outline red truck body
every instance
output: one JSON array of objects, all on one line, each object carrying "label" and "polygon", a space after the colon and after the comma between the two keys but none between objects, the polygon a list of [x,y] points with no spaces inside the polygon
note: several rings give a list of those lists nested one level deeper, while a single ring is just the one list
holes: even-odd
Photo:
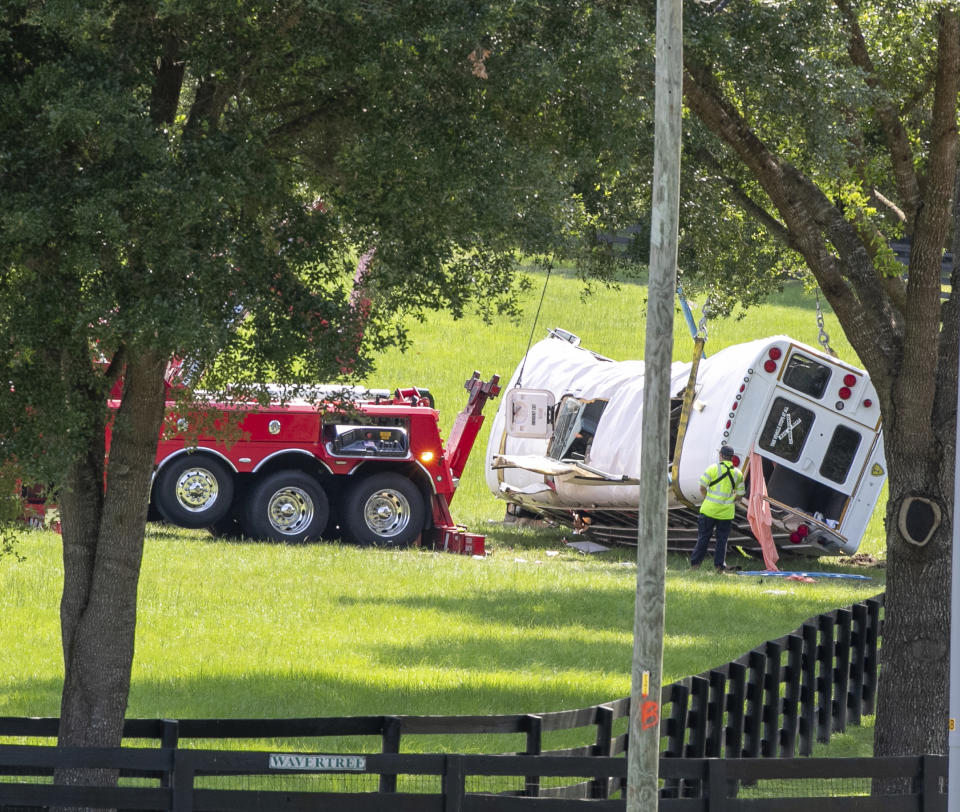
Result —
[{"label": "red truck body", "polygon": [[354,543],[404,546],[421,542],[458,552],[484,554],[483,536],[468,533],[453,522],[449,507],[467,459],[482,424],[484,403],[501,391],[497,375],[484,383],[477,372],[464,384],[469,394],[467,405],[457,417],[446,445],[440,435],[439,416],[426,389],[352,390],[350,399],[331,393],[324,399],[268,405],[214,405],[210,409],[235,414],[240,432],[230,432],[231,442],[190,432],[190,418],[175,420],[184,433],[160,439],[151,502],[152,515],[176,525],[290,542],[337,537]]}]

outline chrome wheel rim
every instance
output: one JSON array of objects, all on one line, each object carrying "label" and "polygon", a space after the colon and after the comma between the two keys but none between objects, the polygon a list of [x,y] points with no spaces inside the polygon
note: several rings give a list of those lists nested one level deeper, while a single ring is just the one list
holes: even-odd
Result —
[{"label": "chrome wheel rim", "polygon": [[312,499],[306,491],[296,487],[285,487],[275,492],[269,500],[267,511],[269,523],[274,530],[285,535],[294,535],[304,531],[310,526],[314,517],[314,504]]},{"label": "chrome wheel rim", "polygon": [[178,505],[188,512],[197,513],[207,510],[215,503],[219,495],[219,483],[215,475],[210,471],[201,467],[195,467],[183,471],[177,479],[175,487],[175,495]]},{"label": "chrome wheel rim", "polygon": [[410,524],[412,513],[410,504],[404,494],[392,489],[383,489],[371,494],[366,503],[364,509],[364,520],[368,528],[377,535],[383,538],[392,538],[402,533]]}]

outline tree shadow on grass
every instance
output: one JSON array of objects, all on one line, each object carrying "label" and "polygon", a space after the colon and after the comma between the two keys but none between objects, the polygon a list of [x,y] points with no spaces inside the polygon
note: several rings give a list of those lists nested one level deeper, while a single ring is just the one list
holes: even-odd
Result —
[{"label": "tree shadow on grass", "polygon": [[[494,688],[468,682],[459,685],[435,686],[412,693],[408,688],[367,681],[360,675],[353,679],[335,678],[318,673],[292,678],[265,671],[238,678],[206,677],[159,682],[139,681],[134,683],[126,719],[169,719],[182,721],[180,746],[219,749],[273,749],[279,747],[318,752],[379,752],[382,742],[377,732],[378,719],[369,720],[369,734],[347,735],[347,731],[364,727],[365,722],[355,717],[452,715],[459,716],[521,715],[582,708],[621,697],[594,697],[585,689],[559,689],[535,692],[501,685]],[[406,734],[401,743],[401,752],[475,752],[496,753],[522,751],[526,745],[524,733]],[[231,724],[231,732],[202,720],[294,720],[354,717],[343,733],[321,736],[304,735],[305,724],[297,724],[293,733],[282,734],[282,724],[265,734],[261,725],[240,726],[240,736],[234,739],[237,727]],[[0,744],[55,744],[55,725],[45,724],[46,736],[4,736],[4,722],[0,718]],[[594,743],[595,728],[584,727],[557,737],[566,746]],[[45,701],[38,714],[36,704],[31,703],[33,712],[11,713],[5,715],[56,717],[57,709]],[[33,686],[38,698],[59,692],[60,684],[50,681]],[[157,746],[156,739],[127,740],[126,745]],[[257,741],[244,741],[249,736],[257,736]]]}]

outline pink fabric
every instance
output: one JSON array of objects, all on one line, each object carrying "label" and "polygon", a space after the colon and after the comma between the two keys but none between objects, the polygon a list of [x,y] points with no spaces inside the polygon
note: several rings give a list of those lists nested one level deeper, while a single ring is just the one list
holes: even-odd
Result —
[{"label": "pink fabric", "polygon": [[771,529],[772,519],[769,503],[764,499],[767,495],[767,490],[763,472],[762,459],[755,452],[751,452],[749,469],[751,481],[747,515],[748,521],[754,534],[760,542],[764,563],[767,571],[778,571],[776,564],[779,557],[773,538]]}]

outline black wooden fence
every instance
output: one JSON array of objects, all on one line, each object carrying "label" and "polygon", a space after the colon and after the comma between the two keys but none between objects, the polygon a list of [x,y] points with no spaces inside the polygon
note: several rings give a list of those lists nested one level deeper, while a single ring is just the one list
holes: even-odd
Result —
[{"label": "black wooden fence", "polygon": [[[723,666],[663,687],[660,709],[664,764],[712,757],[725,759],[786,758],[811,755],[815,741],[828,742],[832,734],[874,712],[882,622],[882,595],[866,601],[812,618],[792,633],[763,645]],[[620,756],[626,751],[630,701],[626,698],[588,708],[550,713],[485,716],[381,716],[299,719],[127,720],[124,731],[125,740],[154,740],[162,749],[141,752],[193,756],[204,740],[295,740],[298,751],[304,747],[302,740],[377,736],[379,753],[366,756],[375,766],[389,763],[376,760],[399,755],[402,741],[421,735],[519,735],[522,749],[504,756],[538,757],[524,775],[522,794],[531,797],[606,799],[621,790],[620,773],[597,769],[598,759]],[[0,741],[55,739],[58,720],[50,718],[0,718]],[[569,770],[572,758],[593,758],[576,783],[558,786],[555,781],[543,782],[551,757],[563,757]],[[662,770],[664,801],[685,802],[691,786],[672,769]],[[583,728],[580,745],[548,749],[552,733]],[[379,777],[373,791],[396,794],[398,770],[373,770]],[[15,750],[0,747],[0,773],[18,774]],[[160,773],[161,790],[168,791],[176,775],[169,763]],[[0,783],[0,811],[14,790],[18,785]]]},{"label": "black wooden fence", "polygon": [[[364,812],[482,812],[589,810],[625,810],[625,797],[591,800],[574,797],[523,797],[524,791],[497,790],[496,783],[522,782],[529,771],[565,783],[584,773],[601,774],[603,782],[624,786],[628,762],[623,758],[536,756],[382,754],[321,756],[162,748],[71,749],[21,746],[0,748],[0,759],[24,773],[45,773],[60,765],[121,769],[123,776],[137,776],[142,785],[152,776],[152,786],[62,787],[49,784],[0,784],[0,810],[42,810],[54,804],[172,812],[241,812],[265,810]],[[866,759],[662,759],[660,769],[665,779],[698,788],[695,797],[661,798],[657,805],[660,812],[807,812],[813,806],[824,812],[946,812],[945,784],[948,758],[943,756]],[[362,778],[372,773],[400,774],[418,782],[388,795],[348,787],[346,778]],[[859,781],[851,793],[834,792],[828,797],[812,795],[800,788],[804,780]],[[891,794],[870,795],[871,780],[902,779],[903,787]],[[340,778],[342,786],[322,784]],[[777,781],[771,793],[764,783]]]},{"label": "black wooden fence", "polygon": [[859,725],[862,716],[873,714],[876,694],[883,600],[881,596],[810,619],[793,632],[761,646],[722,667],[665,686],[662,698],[664,717],[661,732],[665,739],[665,755],[672,757],[775,757],[810,756],[815,741],[828,743],[833,732],[843,732],[848,724]]}]

